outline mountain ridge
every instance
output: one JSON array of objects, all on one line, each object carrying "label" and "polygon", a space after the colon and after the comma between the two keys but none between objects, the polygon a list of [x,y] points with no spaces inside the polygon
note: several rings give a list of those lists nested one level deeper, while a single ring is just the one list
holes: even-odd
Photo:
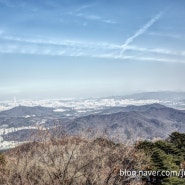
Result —
[{"label": "mountain ridge", "polygon": [[[107,136],[112,138],[119,135],[120,139],[124,141],[128,139],[136,140],[139,138],[145,139],[164,138],[168,137],[169,134],[174,131],[180,131],[185,132],[185,112],[156,103],[152,104],[138,106],[116,107],[105,109],[97,113],[65,120],[57,115],[61,114],[53,111],[53,108],[47,108],[38,106],[34,107],[26,107],[22,106],[5,111],[0,113],[0,124],[6,124],[15,127],[21,126],[32,125],[33,120],[40,124],[40,120],[46,119],[41,125],[46,127],[51,129],[49,130],[53,133],[52,127],[51,123],[56,121],[57,119],[59,124],[55,127],[62,128],[67,134],[74,135],[87,134],[94,135],[86,131],[92,131],[95,135],[100,136],[106,132]],[[25,118],[23,117],[16,117],[20,112],[19,116],[23,116],[28,110],[34,112],[29,112],[32,116],[35,111],[39,110],[38,114],[34,117]],[[2,115],[8,116],[8,112],[10,117],[8,117],[2,122],[3,118],[1,116]],[[25,130],[17,132],[19,134]],[[9,133],[10,137],[11,139],[11,133]],[[12,115],[15,117],[11,117]],[[16,135],[14,132],[14,136]]]}]

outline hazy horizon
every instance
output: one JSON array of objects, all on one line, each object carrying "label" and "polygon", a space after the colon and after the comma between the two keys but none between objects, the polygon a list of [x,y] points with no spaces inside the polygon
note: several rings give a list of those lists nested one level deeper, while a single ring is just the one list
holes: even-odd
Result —
[{"label": "hazy horizon", "polygon": [[[139,95],[143,96],[146,95],[145,99],[147,99],[147,95],[152,94],[153,94],[154,98],[158,94],[159,97],[161,94],[162,98],[166,93],[169,95],[171,94],[173,98],[177,97],[179,98],[183,95],[181,94],[185,95],[185,91],[146,91],[140,92],[142,91],[137,91],[132,93],[118,94],[107,96],[75,96],[68,97],[70,96],[63,97],[59,95],[57,96],[48,96],[44,93],[43,92],[42,96],[38,96],[38,94],[27,94],[27,96],[23,95],[25,96],[17,95],[19,96],[8,96],[8,95],[3,97],[3,96],[0,97],[0,101],[2,102],[6,102],[6,101],[10,102],[21,101],[29,101],[52,100],[78,100],[98,98],[102,99],[111,98],[115,98],[117,97],[125,99],[130,99],[130,96],[135,96],[137,97]],[[149,97],[148,100],[150,99]]]},{"label": "hazy horizon", "polygon": [[185,2],[178,0],[177,1],[169,0],[164,1],[160,0],[141,0],[138,4],[137,0],[100,1],[78,0],[67,1],[51,0],[44,1],[40,0],[36,2],[32,0],[25,1],[21,0],[12,1],[10,0],[0,0],[0,99],[12,99],[14,96],[20,98],[77,98],[117,96],[132,94],[139,92],[168,91],[185,91],[184,81],[185,77],[185,41],[184,11]]}]

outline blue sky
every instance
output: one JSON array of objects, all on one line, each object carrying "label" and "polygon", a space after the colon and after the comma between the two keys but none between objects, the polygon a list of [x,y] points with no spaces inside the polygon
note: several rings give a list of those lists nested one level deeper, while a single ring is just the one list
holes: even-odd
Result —
[{"label": "blue sky", "polygon": [[185,0],[115,0],[23,0],[0,0],[0,99],[9,99],[15,96],[19,98],[54,98],[103,96],[122,95],[138,92],[147,91],[185,91],[185,20]]}]

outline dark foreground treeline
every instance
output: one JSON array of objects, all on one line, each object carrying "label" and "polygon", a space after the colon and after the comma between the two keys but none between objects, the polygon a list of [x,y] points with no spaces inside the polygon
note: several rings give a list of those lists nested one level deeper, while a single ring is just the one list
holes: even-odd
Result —
[{"label": "dark foreground treeline", "polygon": [[0,155],[0,185],[124,185],[128,184],[133,185],[151,184],[158,185],[185,185],[185,178],[176,176],[169,177],[165,176],[155,176],[141,177],[120,175],[120,170],[135,171],[148,170],[156,170],[160,171],[165,170],[171,171],[176,170],[185,169],[185,134],[174,132],[169,137],[167,140],[160,140],[155,142],[143,141],[138,142],[134,145],[118,143],[115,143],[108,139],[103,138],[92,139],[90,140],[78,137],[72,137],[66,136],[59,139],[53,138],[40,142],[35,142],[24,144],[8,151]]},{"label": "dark foreground treeline", "polygon": [[150,176],[149,180],[154,183],[151,184],[162,185],[185,185],[185,134],[176,132],[173,132],[169,137],[167,140],[159,140],[155,142],[151,142],[147,141],[139,142],[137,146],[136,147],[140,150],[144,151],[147,156],[147,153],[150,157],[150,161],[149,170],[160,171],[166,171],[168,175],[164,176],[163,177],[160,173],[157,177],[151,176]]}]

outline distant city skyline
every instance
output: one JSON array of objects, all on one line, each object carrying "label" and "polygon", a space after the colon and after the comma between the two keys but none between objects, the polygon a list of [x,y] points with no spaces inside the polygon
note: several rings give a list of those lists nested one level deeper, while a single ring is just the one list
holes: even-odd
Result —
[{"label": "distant city skyline", "polygon": [[135,0],[100,1],[80,0],[40,0],[36,1],[32,0],[0,0],[0,100],[6,99],[23,98],[66,98],[101,97],[131,94],[139,92],[160,91],[185,91],[185,87],[184,83],[185,79],[185,26],[184,22],[185,12],[185,1],[179,0],[143,0],[139,1]]}]

